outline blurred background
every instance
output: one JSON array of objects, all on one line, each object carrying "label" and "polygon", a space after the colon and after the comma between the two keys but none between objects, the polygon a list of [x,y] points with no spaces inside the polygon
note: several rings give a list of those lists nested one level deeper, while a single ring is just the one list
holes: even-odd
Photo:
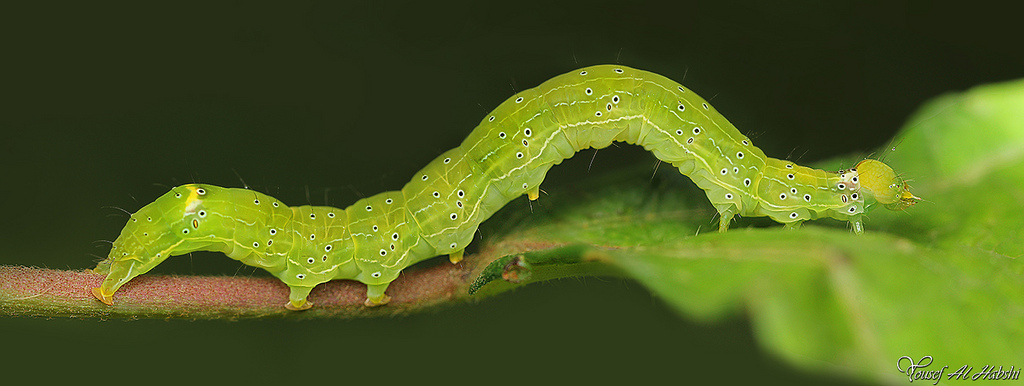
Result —
[{"label": "blurred background", "polygon": [[[239,188],[244,182],[287,203],[345,206],[364,196],[399,188],[431,159],[457,145],[489,111],[512,94],[579,67],[612,62],[656,72],[681,82],[707,99],[770,156],[806,163],[843,154],[869,152],[887,144],[915,108],[932,96],[1024,76],[1024,51],[1019,49],[1019,21],[1012,12],[976,5],[969,8],[928,1],[843,2],[659,2],[345,2],[261,4],[246,2],[204,3],[36,4],[0,10],[0,39],[3,55],[0,156],[3,173],[0,263],[66,269],[90,269],[108,250],[127,218],[117,207],[132,212],[179,183],[202,182]],[[285,320],[228,322],[51,320],[0,317],[6,337],[0,367],[24,374],[54,369],[75,376],[94,373],[144,380],[201,380],[216,376],[239,380],[415,381],[434,377],[475,382],[548,380],[595,381],[640,380],[843,384],[851,381],[795,371],[760,349],[742,315],[711,325],[693,323],[671,311],[636,283],[611,278],[548,282],[483,301],[426,314],[389,319],[294,322]],[[622,167],[656,163],[639,147],[622,146],[584,154],[553,170],[544,186],[550,192]],[[196,254],[167,261],[154,273],[263,275],[219,254]],[[482,236],[491,236],[496,225],[484,223]]]}]

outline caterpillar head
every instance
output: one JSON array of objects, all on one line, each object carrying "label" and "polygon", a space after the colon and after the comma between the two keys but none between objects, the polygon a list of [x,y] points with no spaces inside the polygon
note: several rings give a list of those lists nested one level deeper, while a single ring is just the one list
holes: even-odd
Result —
[{"label": "caterpillar head", "polygon": [[871,159],[865,159],[856,165],[862,190],[866,195],[891,210],[902,210],[913,205],[922,199],[911,193],[909,185],[888,166],[883,162]]}]

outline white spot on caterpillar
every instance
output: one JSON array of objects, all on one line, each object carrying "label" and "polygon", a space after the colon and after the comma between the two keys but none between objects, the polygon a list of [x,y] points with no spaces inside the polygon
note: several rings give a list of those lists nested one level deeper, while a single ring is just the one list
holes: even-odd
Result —
[{"label": "white spot on caterpillar", "polygon": [[523,154],[522,152],[517,152],[516,155],[517,159],[522,159],[524,155]]},{"label": "white spot on caterpillar", "polygon": [[465,195],[464,191],[460,189],[457,193],[458,197],[463,198]]},{"label": "white spot on caterpillar", "polygon": [[588,72],[584,70],[585,71],[581,71],[580,74],[580,75],[584,76],[588,74]]},{"label": "white spot on caterpillar", "polygon": [[259,243],[257,242],[253,242],[253,247],[255,248],[259,248]]},{"label": "white spot on caterpillar", "polygon": [[377,278],[381,277],[382,273],[378,271],[379,272],[375,272],[371,273],[371,275],[372,277]]},{"label": "white spot on caterpillar", "polygon": [[457,213],[451,213],[450,216],[451,220],[457,220],[458,216]]},{"label": "white spot on caterpillar", "polygon": [[528,184],[527,183],[523,183],[522,187],[523,189],[527,189],[528,188]]},{"label": "white spot on caterpillar", "polygon": [[368,212],[372,211],[372,206],[369,205],[365,207],[365,210]]},{"label": "white spot on caterpillar", "polygon": [[315,263],[315,259],[313,257],[309,257],[307,260],[308,265],[309,264],[313,264]]},{"label": "white spot on caterpillar", "polygon": [[532,130],[529,128],[525,128],[523,132],[526,137],[530,137],[532,134]]},{"label": "white spot on caterpillar", "polygon": [[792,219],[797,219],[799,216],[797,212],[792,212],[789,217]]},{"label": "white spot on caterpillar", "polygon": [[684,105],[680,103],[677,108],[678,108],[678,110],[682,112],[683,111],[685,111],[685,107]]},{"label": "white spot on caterpillar", "polygon": [[433,197],[438,198],[440,198],[440,193],[438,191],[434,191],[433,193]]},{"label": "white spot on caterpillar", "polygon": [[376,224],[372,226],[372,230],[375,232],[377,232],[379,228]]},{"label": "white spot on caterpillar", "polygon": [[851,181],[854,183],[857,183],[859,179],[858,178],[856,175],[855,177],[853,177]]},{"label": "white spot on caterpillar", "polygon": [[795,179],[795,175],[791,173],[786,175],[789,180],[793,180]]},{"label": "white spot on caterpillar", "polygon": [[848,211],[850,212],[848,213],[855,213],[856,211],[856,206],[854,205],[855,206],[851,206]]},{"label": "white spot on caterpillar", "polygon": [[175,196],[177,198],[181,198],[182,196],[182,194],[180,193],[176,193]]},{"label": "white spot on caterpillar", "polygon": [[749,141],[745,140],[742,140],[741,143],[746,146],[749,146]]},{"label": "white spot on caterpillar", "polygon": [[680,135],[680,137],[684,133],[682,129],[677,129],[675,133],[677,134],[675,135]]},{"label": "white spot on caterpillar", "polygon": [[692,131],[694,135],[699,135],[701,131],[701,128],[699,127],[694,127]]},{"label": "white spot on caterpillar", "polygon": [[207,214],[205,210],[201,210],[197,213],[200,218],[205,218]]},{"label": "white spot on caterpillar", "polygon": [[387,198],[385,201],[385,203],[389,205],[393,203],[393,200],[391,198]]},{"label": "white spot on caterpillar", "polygon": [[681,92],[685,92],[685,90],[682,86],[678,86],[678,90]]},{"label": "white spot on caterpillar", "polygon": [[744,153],[742,152],[738,152],[737,151],[736,156],[739,159],[743,159],[744,157]]},{"label": "white spot on caterpillar", "polygon": [[428,175],[424,174],[421,178],[423,181],[427,181],[428,179]]},{"label": "white spot on caterpillar", "polygon": [[450,244],[450,248],[453,249],[455,249],[457,247],[457,243],[454,242]]},{"label": "white spot on caterpillar", "polygon": [[315,234],[310,234],[310,235],[309,239],[311,240],[315,240]]},{"label": "white spot on caterpillar", "polygon": [[751,180],[749,178],[745,178],[744,181],[743,180],[745,186],[748,187],[751,185]]},{"label": "white spot on caterpillar", "polygon": [[857,200],[859,197],[860,196],[856,193],[852,193],[851,196],[851,197],[853,200]]},{"label": "white spot on caterpillar", "polygon": [[702,103],[703,108],[706,110],[710,109],[709,108],[708,104],[706,103]]},{"label": "white spot on caterpillar", "polygon": [[332,249],[332,245],[329,244],[324,247],[325,252],[330,252]]},{"label": "white spot on caterpillar", "polygon": [[793,169],[793,165],[791,164],[787,164],[784,166],[788,169]]},{"label": "white spot on caterpillar", "polygon": [[272,235],[272,236],[277,234],[277,230],[273,228],[272,227],[269,231],[270,235]]},{"label": "white spot on caterpillar", "polygon": [[720,173],[723,175],[727,175],[728,174],[728,170],[727,168],[723,168]]},{"label": "white spot on caterpillar", "polygon": [[198,188],[196,191],[197,194],[200,195],[204,195],[206,194],[206,190],[202,188]]},{"label": "white spot on caterpillar", "polygon": [[335,218],[335,214],[336,213],[330,212],[327,214],[329,218]]},{"label": "white spot on caterpillar", "polygon": [[279,207],[279,203],[278,202],[274,202],[273,201],[272,206],[276,208],[277,207]]},{"label": "white spot on caterpillar", "polygon": [[256,205],[260,205],[260,203],[259,199],[254,199],[254,204]]},{"label": "white spot on caterpillar", "polygon": [[311,219],[315,219],[316,218],[315,214],[311,213],[310,216]]},{"label": "white spot on caterpillar", "polygon": [[788,196],[784,193],[780,193],[779,198],[781,200],[785,200],[787,197]]},{"label": "white spot on caterpillar", "polygon": [[595,116],[597,117],[601,117],[602,115],[601,111],[597,111],[596,113],[595,111]]},{"label": "white spot on caterpillar", "polygon": [[615,72],[619,74],[622,74],[624,71],[621,69],[617,68],[613,70]]},{"label": "white spot on caterpillar", "polygon": [[449,164],[451,160],[451,158],[445,158],[443,161],[444,164]]},{"label": "white spot on caterpillar", "polygon": [[498,138],[504,139],[506,137],[506,133],[504,132],[500,132],[498,136],[500,137]]},{"label": "white spot on caterpillar", "polygon": [[518,97],[515,101],[515,103],[520,103],[525,99],[522,97]]},{"label": "white spot on caterpillar", "polygon": [[805,194],[803,197],[806,202],[810,202],[811,198],[812,198],[810,194]]},{"label": "white spot on caterpillar", "polygon": [[593,91],[592,89],[588,87],[588,88],[585,89],[585,94],[589,96],[590,95],[592,95]]},{"label": "white spot on caterpillar", "polygon": [[620,100],[619,96],[618,95],[614,95],[612,98],[612,102],[615,104],[618,104]]},{"label": "white spot on caterpillar", "polygon": [[731,200],[733,197],[734,196],[730,193],[726,193],[725,196],[725,198]]},{"label": "white spot on caterpillar", "polygon": [[189,234],[189,229],[186,228],[182,230],[182,233],[185,234]]},{"label": "white spot on caterpillar", "polygon": [[379,253],[382,256],[386,256],[387,254],[387,250],[383,249],[381,249],[380,248]]},{"label": "white spot on caterpillar", "polygon": [[490,116],[488,120],[489,122],[493,122],[495,120],[495,116]]},{"label": "white spot on caterpillar", "polygon": [[303,274],[297,274],[296,277],[297,279],[301,280],[305,278],[305,275]]},{"label": "white spot on caterpillar", "polygon": [[734,167],[733,169],[733,173],[736,174],[740,173],[739,172],[739,168],[738,167]]},{"label": "white spot on caterpillar", "polygon": [[393,233],[392,238],[393,240],[397,240],[399,239],[399,235],[396,231],[396,233]]},{"label": "white spot on caterpillar", "polygon": [[838,182],[837,187],[839,190],[843,190],[846,189],[846,185],[843,183],[839,183]]}]

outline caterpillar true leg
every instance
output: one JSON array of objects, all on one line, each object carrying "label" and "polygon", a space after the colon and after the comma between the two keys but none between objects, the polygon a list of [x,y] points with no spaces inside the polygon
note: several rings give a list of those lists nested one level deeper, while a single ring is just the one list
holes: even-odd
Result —
[{"label": "caterpillar true leg", "polygon": [[725,232],[727,231],[734,216],[733,210],[729,209],[720,212],[719,227],[719,232]]}]

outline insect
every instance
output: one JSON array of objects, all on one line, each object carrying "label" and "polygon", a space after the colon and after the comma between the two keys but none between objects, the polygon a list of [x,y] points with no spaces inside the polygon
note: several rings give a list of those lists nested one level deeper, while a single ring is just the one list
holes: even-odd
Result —
[{"label": "insect", "polygon": [[862,214],[875,203],[899,211],[920,200],[891,168],[880,161],[868,159],[847,170],[833,172],[813,169],[767,156],[701,97],[661,75],[616,65],[598,65],[563,74],[509,98],[486,116],[461,145],[442,154],[422,169],[399,191],[388,191],[358,201],[346,209],[312,206],[289,207],[270,196],[255,191],[196,184],[178,186],[132,215],[108,255],[93,271],[108,275],[92,294],[110,306],[115,292],[134,277],[144,274],[168,257],[201,250],[219,251],[246,264],[267,270],[290,287],[289,310],[309,309],[308,294],[316,285],[335,279],[357,280],[368,285],[366,306],[387,304],[386,288],[404,268],[434,256],[447,255],[452,263],[460,261],[478,226],[515,197],[525,194],[535,201],[547,170],[585,148],[604,148],[616,140],[642,146],[661,160],[671,164],[702,188],[720,215],[719,230],[725,232],[734,216],[767,216],[793,230],[805,221],[826,217],[849,221],[855,233],[863,233]]}]

